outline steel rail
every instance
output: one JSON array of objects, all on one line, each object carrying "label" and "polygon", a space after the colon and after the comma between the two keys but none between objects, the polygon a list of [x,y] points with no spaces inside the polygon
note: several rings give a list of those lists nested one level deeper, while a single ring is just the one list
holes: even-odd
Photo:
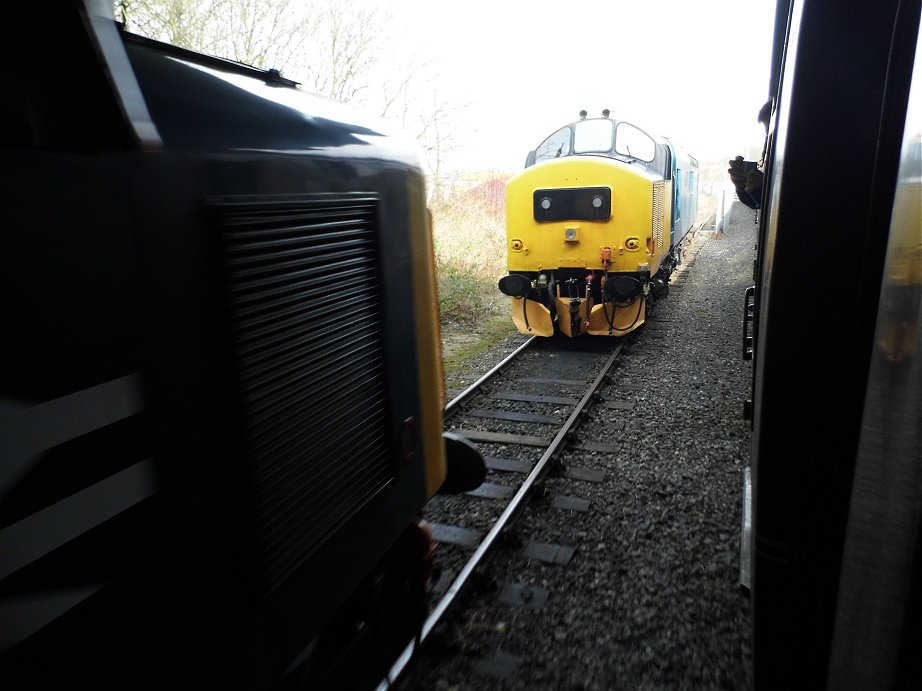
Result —
[{"label": "steel rail", "polygon": [[445,406],[444,413],[445,418],[449,417],[459,410],[463,403],[469,399],[481,386],[495,376],[506,367],[538,337],[533,336],[529,338],[488,372],[482,376],[458,395]]},{"label": "steel rail", "polygon": [[[388,677],[379,684],[376,691],[386,691],[399,678],[417,650],[447,613],[465,588],[476,570],[491,552],[500,535],[527,504],[532,488],[543,479],[550,468],[550,462],[564,445],[584,410],[594,396],[618,358],[624,343],[619,340],[611,355],[587,391],[577,404],[527,478],[492,528],[429,615],[415,641],[410,643],[392,666]],[[527,341],[520,349],[531,342]]]}]

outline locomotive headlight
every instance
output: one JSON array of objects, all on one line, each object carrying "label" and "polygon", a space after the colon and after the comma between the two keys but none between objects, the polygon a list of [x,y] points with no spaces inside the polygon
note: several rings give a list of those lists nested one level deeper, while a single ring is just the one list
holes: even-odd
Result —
[{"label": "locomotive headlight", "polygon": [[551,205],[551,199],[548,197],[543,197],[540,201],[540,205],[542,209],[546,210],[550,209]]},{"label": "locomotive headlight", "polygon": [[570,242],[578,242],[578,227],[576,226],[565,227],[565,241]]},{"label": "locomotive headlight", "polygon": [[603,198],[599,195],[594,195],[591,201],[592,206],[596,209],[601,208],[604,202]]}]

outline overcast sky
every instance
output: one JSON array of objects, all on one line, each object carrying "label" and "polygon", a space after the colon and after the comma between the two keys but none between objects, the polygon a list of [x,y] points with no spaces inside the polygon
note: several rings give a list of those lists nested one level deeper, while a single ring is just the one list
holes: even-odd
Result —
[{"label": "overcast sky", "polygon": [[441,75],[441,95],[463,105],[467,128],[458,139],[457,162],[476,169],[521,170],[527,152],[560,126],[577,118],[582,108],[597,116],[603,108],[652,132],[672,138],[703,162],[732,156],[750,146],[760,147],[764,131],[755,116],[767,96],[774,11],[774,0],[578,0],[572,1],[466,0],[451,3],[434,0],[375,0],[375,4],[390,8],[397,32],[402,30],[407,47],[434,63]]}]

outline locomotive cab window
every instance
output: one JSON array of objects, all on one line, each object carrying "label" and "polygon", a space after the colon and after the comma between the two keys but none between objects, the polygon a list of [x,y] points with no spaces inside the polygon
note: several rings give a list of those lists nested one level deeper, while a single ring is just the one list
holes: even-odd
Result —
[{"label": "locomotive cab window", "polygon": [[570,151],[570,143],[571,131],[568,127],[564,127],[547,138],[536,150],[536,162],[560,157],[569,155]]},{"label": "locomotive cab window", "polygon": [[653,161],[655,154],[655,144],[652,138],[647,134],[635,126],[628,123],[618,123],[615,140],[615,149],[616,153],[629,156],[636,159],[647,162]]},{"label": "locomotive cab window", "polygon": [[613,122],[607,119],[600,119],[596,120],[586,120],[576,123],[574,135],[574,153],[578,154],[591,153],[606,153],[611,151],[612,146]]}]

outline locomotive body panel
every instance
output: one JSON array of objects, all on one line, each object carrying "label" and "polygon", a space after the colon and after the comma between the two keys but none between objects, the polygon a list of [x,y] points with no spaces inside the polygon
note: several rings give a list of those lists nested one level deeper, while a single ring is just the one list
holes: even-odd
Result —
[{"label": "locomotive body panel", "polygon": [[[752,429],[749,523],[747,572],[752,622],[753,689],[775,689],[790,683],[790,669],[797,668],[799,684],[812,688],[919,688],[922,684],[919,650],[922,589],[920,550],[922,543],[922,426],[920,402],[922,336],[920,173],[922,162],[922,49],[919,0],[884,0],[872,6],[777,0],[770,96],[754,285],[747,291],[743,356],[753,360],[751,399],[745,407]],[[830,266],[847,273],[820,310],[804,310],[804,297],[813,277]],[[829,204],[816,198],[816,152],[824,152],[823,170],[849,172],[837,179]],[[793,446],[785,435],[802,427],[801,442]],[[816,229],[836,228],[835,238]]]},{"label": "locomotive body panel", "polygon": [[[374,119],[306,92],[276,74],[125,34],[97,4],[59,3],[46,13],[65,39],[53,44],[21,6],[3,9],[5,24],[20,27],[37,49],[0,66],[0,111],[9,125],[0,136],[0,188],[5,224],[0,263],[5,334],[0,372],[0,545],[6,546],[0,577],[0,686],[10,689],[41,686],[164,687],[181,677],[188,686],[264,688],[342,680],[370,686],[377,669],[366,658],[397,656],[423,623],[428,539],[417,521],[422,505],[447,482],[450,450],[442,435],[445,398],[430,221],[417,148]],[[64,92],[48,98],[51,83]]]},{"label": "locomotive body panel", "polygon": [[[507,184],[507,220],[508,268],[510,272],[547,271],[565,267],[617,271],[638,271],[641,264],[647,265],[647,270],[656,272],[667,250],[662,239],[671,232],[668,224],[671,213],[671,185],[657,180],[645,172],[618,161],[597,157],[572,157],[539,163],[514,176]],[[568,218],[551,221],[535,219],[534,207],[553,191],[585,188],[606,190],[610,196],[610,215],[602,219]],[[603,251],[609,247],[610,265],[603,265]]]}]

